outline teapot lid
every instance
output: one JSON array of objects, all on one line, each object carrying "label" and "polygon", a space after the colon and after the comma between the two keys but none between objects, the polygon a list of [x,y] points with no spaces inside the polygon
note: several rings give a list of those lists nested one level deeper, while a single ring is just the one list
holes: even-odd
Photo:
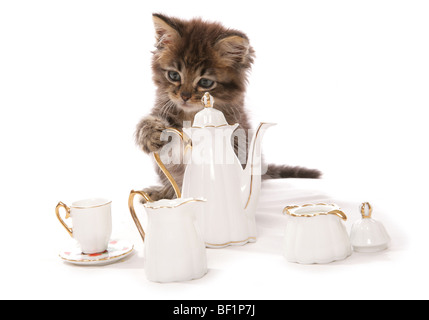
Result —
[{"label": "teapot lid", "polygon": [[207,91],[201,100],[204,106],[204,109],[197,113],[194,118],[193,127],[201,128],[204,127],[214,127],[223,126],[228,124],[223,113],[218,110],[213,108],[214,103],[214,99]]}]

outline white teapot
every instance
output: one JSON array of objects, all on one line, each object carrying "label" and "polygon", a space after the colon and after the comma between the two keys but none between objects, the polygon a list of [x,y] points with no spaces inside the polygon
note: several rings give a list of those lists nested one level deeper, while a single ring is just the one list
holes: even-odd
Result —
[{"label": "white teapot", "polygon": [[234,151],[231,141],[231,137],[239,124],[228,125],[223,113],[213,107],[214,99],[207,92],[202,99],[205,108],[195,115],[192,127],[183,128],[183,133],[175,129],[170,129],[180,136],[185,143],[184,160],[187,164],[183,179],[182,192],[182,197],[201,197],[207,200],[203,205],[203,214],[199,215],[197,221],[204,238],[207,247],[219,248],[231,245],[239,245],[256,241],[256,232],[255,213],[258,202],[261,185],[261,141],[266,129],[275,124],[272,123],[261,123],[254,134],[247,155],[247,162],[244,169]]}]

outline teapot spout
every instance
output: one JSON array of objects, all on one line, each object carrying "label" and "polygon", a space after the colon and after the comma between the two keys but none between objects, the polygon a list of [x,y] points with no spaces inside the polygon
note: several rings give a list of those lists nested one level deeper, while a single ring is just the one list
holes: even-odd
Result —
[{"label": "teapot spout", "polygon": [[244,209],[255,208],[258,200],[261,185],[262,165],[262,161],[261,144],[263,136],[268,128],[276,124],[274,123],[260,123],[252,139],[250,146],[248,150],[248,160],[242,176],[242,197]]}]

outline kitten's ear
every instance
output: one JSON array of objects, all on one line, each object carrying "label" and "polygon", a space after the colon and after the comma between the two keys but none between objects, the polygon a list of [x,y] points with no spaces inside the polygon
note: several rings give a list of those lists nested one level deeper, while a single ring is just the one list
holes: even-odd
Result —
[{"label": "kitten's ear", "polygon": [[242,64],[250,66],[253,61],[253,50],[249,43],[248,39],[242,36],[235,34],[224,38],[220,40],[216,43],[215,48],[220,54],[222,59],[230,66],[237,64]]},{"label": "kitten's ear", "polygon": [[160,49],[174,41],[178,39],[180,36],[177,23],[171,19],[163,15],[159,14],[153,14],[153,19],[156,35],[156,41],[157,39],[156,48]]}]

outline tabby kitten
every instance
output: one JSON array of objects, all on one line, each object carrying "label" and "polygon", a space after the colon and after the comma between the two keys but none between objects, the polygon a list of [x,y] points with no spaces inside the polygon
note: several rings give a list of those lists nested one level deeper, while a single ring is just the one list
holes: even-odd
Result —
[{"label": "tabby kitten", "polygon": [[[254,52],[246,35],[240,31],[228,29],[217,23],[207,22],[197,19],[187,21],[159,14],[153,14],[153,19],[156,35],[156,42],[152,60],[153,80],[157,88],[155,105],[150,114],[142,119],[138,124],[135,135],[136,143],[147,153],[159,151],[168,141],[161,141],[161,134],[168,126],[181,130],[185,120],[192,123],[195,114],[202,109],[201,98],[205,92],[209,92],[216,100],[215,108],[223,112],[228,123],[239,123],[244,133],[251,129],[247,113],[244,107],[244,97],[248,75],[255,56]],[[268,171],[262,178],[320,178],[320,171],[299,167],[268,165]],[[157,168],[162,185],[157,187],[152,187],[145,190],[153,200],[175,197],[173,189],[161,171]],[[169,164],[167,168],[181,188],[185,166],[181,164]]]}]

